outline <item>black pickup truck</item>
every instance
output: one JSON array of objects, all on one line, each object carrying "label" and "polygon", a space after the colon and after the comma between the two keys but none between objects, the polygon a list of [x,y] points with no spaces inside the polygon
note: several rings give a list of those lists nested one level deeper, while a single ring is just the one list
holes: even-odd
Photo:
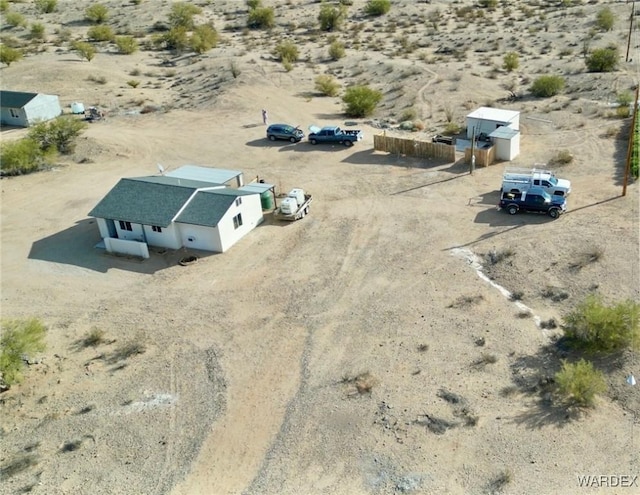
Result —
[{"label": "black pickup truck", "polygon": [[520,211],[542,213],[547,214],[554,219],[557,218],[566,211],[566,198],[561,196],[550,195],[542,188],[533,187],[521,193],[503,192],[497,209],[505,209],[509,214],[514,215]]}]

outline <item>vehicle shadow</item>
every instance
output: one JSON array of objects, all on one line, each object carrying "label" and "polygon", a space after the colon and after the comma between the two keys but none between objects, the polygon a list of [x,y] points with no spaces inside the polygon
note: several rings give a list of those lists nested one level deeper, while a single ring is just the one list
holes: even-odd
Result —
[{"label": "vehicle shadow", "polygon": [[248,146],[254,147],[269,148],[283,148],[281,147],[289,148],[297,145],[301,143],[292,143],[286,140],[281,140],[271,141],[266,138],[261,138],[244,143]]},{"label": "vehicle shadow", "polygon": [[[496,209],[497,207],[492,208],[479,211],[474,220],[474,223],[485,224],[492,226],[505,226],[532,225],[545,225],[549,222],[556,221],[561,221],[562,217],[555,220],[547,215],[541,214],[520,212],[514,215],[510,215],[505,211]],[[469,206],[473,206],[470,201]]]}]

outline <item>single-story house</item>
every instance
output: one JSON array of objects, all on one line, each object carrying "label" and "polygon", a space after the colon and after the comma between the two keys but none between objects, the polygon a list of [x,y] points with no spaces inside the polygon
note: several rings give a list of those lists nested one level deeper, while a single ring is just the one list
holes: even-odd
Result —
[{"label": "single-story house", "polygon": [[495,157],[500,160],[511,160],[519,155],[520,147],[520,137],[519,124],[520,112],[516,111],[499,109],[487,107],[481,107],[466,116],[467,136],[468,140],[474,138],[483,141],[490,141],[496,148]]},{"label": "single-story house", "polygon": [[39,122],[53,119],[62,114],[62,110],[58,96],[45,94],[13,91],[0,90],[0,124],[13,126],[28,127]]},{"label": "single-story house", "polygon": [[148,246],[175,249],[184,247],[215,252],[224,252],[264,220],[260,192],[227,187],[224,183],[188,178],[195,175],[223,178],[242,177],[240,172],[189,166],[193,167],[182,171],[176,170],[173,175],[160,175],[121,179],[87,215],[96,218],[99,230],[107,251],[149,258]]}]

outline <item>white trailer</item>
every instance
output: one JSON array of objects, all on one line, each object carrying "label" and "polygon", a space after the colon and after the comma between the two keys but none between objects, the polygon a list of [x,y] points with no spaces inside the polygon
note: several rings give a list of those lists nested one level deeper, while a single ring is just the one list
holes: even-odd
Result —
[{"label": "white trailer", "polygon": [[274,218],[287,221],[294,221],[304,218],[309,213],[312,197],[310,194],[306,194],[302,189],[297,188],[290,191],[286,197],[281,202],[274,212]]}]

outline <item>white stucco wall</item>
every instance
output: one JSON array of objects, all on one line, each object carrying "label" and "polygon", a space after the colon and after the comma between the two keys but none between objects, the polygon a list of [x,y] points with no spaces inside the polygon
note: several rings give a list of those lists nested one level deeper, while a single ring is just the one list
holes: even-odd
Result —
[{"label": "white stucco wall", "polygon": [[142,225],[138,224],[131,224],[132,228],[132,231],[124,230],[120,228],[119,221],[115,221],[115,225],[117,233],[117,237],[120,239],[131,240],[142,242],[144,241],[144,234]]},{"label": "white stucco wall", "polygon": [[[220,236],[222,248],[221,252],[225,251],[252,230],[264,220],[259,193],[254,195],[242,196],[242,202],[240,206],[233,205],[224,216],[219,223],[218,228],[220,232]],[[233,219],[238,213],[242,214],[243,225],[235,229]]]},{"label": "white stucco wall", "polygon": [[510,139],[494,138],[494,142],[496,146],[496,158],[500,160],[514,160],[519,154],[519,150],[520,136],[519,134]]},{"label": "white stucco wall", "polygon": [[144,231],[147,243],[152,246],[168,248],[169,249],[178,249],[182,247],[180,233],[180,229],[174,224],[172,224],[167,227],[162,227],[160,232],[154,232],[152,226],[143,226]]},{"label": "white stucco wall", "polygon": [[143,258],[149,258],[149,253],[147,244],[142,242],[129,241],[120,239],[110,238],[108,237],[104,239],[105,248],[108,252],[113,253],[142,257]]},{"label": "white stucco wall", "polygon": [[182,244],[184,247],[208,251],[219,252],[223,251],[221,242],[220,241],[219,232],[217,228],[186,224],[176,224],[179,226]]}]

